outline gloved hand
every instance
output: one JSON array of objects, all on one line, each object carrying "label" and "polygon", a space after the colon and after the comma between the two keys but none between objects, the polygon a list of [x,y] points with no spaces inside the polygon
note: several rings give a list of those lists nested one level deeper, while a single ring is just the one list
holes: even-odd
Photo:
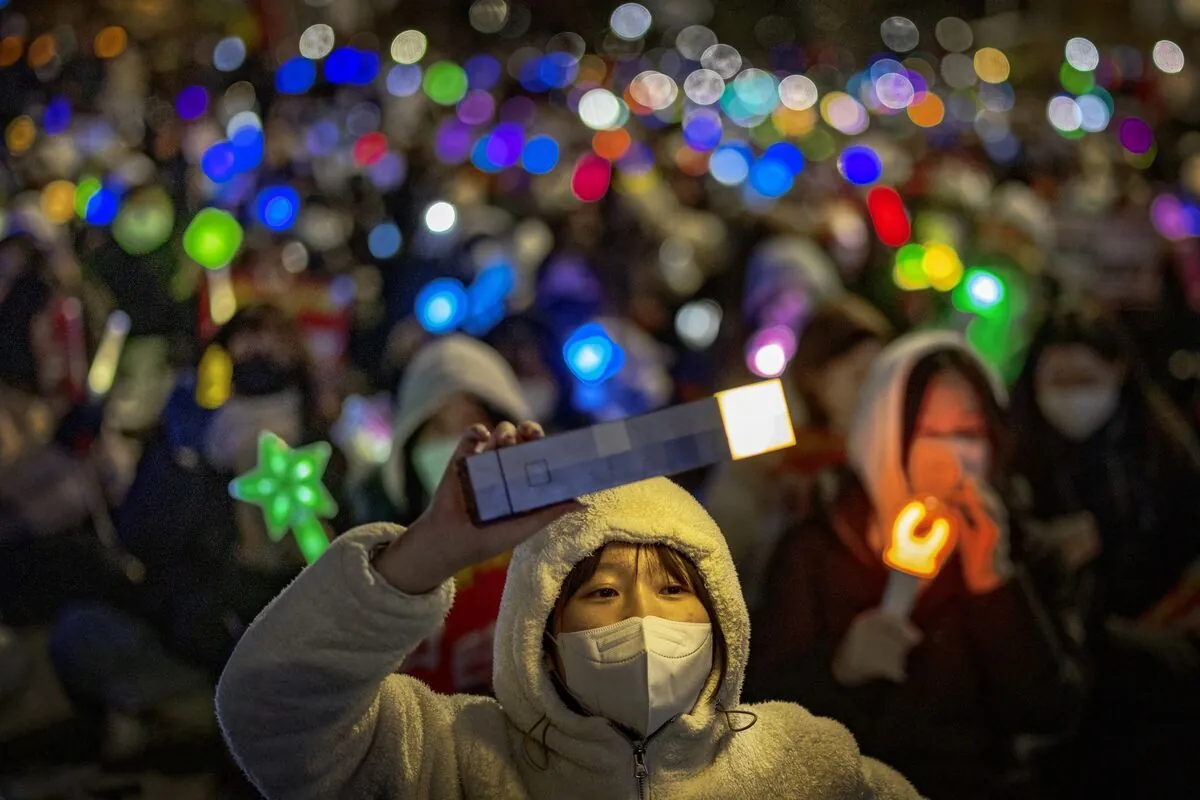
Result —
[{"label": "gloved hand", "polygon": [[923,634],[907,620],[876,608],[861,614],[853,621],[835,655],[832,666],[833,675],[838,682],[847,686],[858,686],[878,678],[902,684],[906,679],[906,663],[909,652],[924,639]]},{"label": "gloved hand", "polygon": [[975,594],[984,594],[993,591],[1007,582],[1014,572],[1010,556],[1007,515],[1000,499],[982,489],[973,479],[967,478],[955,503],[962,510],[963,524],[959,533],[958,542],[964,580],[969,591]]}]

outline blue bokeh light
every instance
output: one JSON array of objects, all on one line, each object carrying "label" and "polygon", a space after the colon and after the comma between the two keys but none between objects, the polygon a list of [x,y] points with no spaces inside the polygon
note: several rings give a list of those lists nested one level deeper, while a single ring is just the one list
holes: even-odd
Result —
[{"label": "blue bokeh light", "polygon": [[294,225],[300,209],[300,197],[294,189],[285,185],[265,186],[258,194],[255,201],[255,215],[264,226],[273,231],[280,232],[288,230]]},{"label": "blue bokeh light", "polygon": [[265,139],[262,129],[251,126],[246,126],[234,132],[229,142],[233,152],[236,172],[247,172],[257,168],[262,162],[265,152]]},{"label": "blue bokeh light", "polygon": [[693,149],[700,152],[706,152],[713,149],[720,143],[723,133],[722,123],[719,115],[712,111],[705,109],[692,113],[683,126],[683,137],[686,143]]},{"label": "blue bokeh light", "polygon": [[317,75],[315,62],[302,57],[294,57],[283,64],[276,74],[276,88],[280,93],[285,94],[297,95],[306,93],[314,85]]},{"label": "blue bokeh light", "polygon": [[799,148],[790,142],[778,142],[769,146],[763,154],[763,158],[776,160],[784,164],[789,170],[793,177],[799,175],[805,167],[805,159]]},{"label": "blue bokeh light", "polygon": [[468,77],[468,84],[470,89],[490,90],[494,87],[500,78],[502,69],[499,61],[490,55],[476,55],[466,61],[463,67]]},{"label": "blue bokeh light", "polygon": [[191,86],[182,90],[176,98],[176,109],[180,118],[186,120],[194,120],[205,114],[209,101],[209,94],[202,86]]},{"label": "blue bokeh light", "polygon": [[488,134],[479,138],[471,148],[470,161],[479,170],[486,173],[496,173],[502,170],[502,166],[492,161],[489,155],[489,146],[492,135]]},{"label": "blue bokeh light", "polygon": [[55,97],[47,106],[43,116],[43,128],[47,134],[56,135],[64,132],[68,128],[71,118],[71,109],[69,101],[64,97]]},{"label": "blue bokeh light", "polygon": [[594,384],[603,383],[618,373],[624,363],[625,354],[600,323],[588,323],[576,330],[564,344],[563,355],[568,368],[577,379],[586,384]]},{"label": "blue bokeh light", "polygon": [[558,163],[560,150],[557,141],[549,136],[535,136],[528,140],[523,148],[522,157],[522,166],[527,172],[537,175],[546,174],[552,171]]},{"label": "blue bokeh light", "polygon": [[744,182],[749,175],[750,165],[750,160],[747,154],[743,149],[733,145],[726,145],[717,148],[710,159],[709,170],[714,179],[727,186],[735,186]]},{"label": "blue bokeh light", "polygon": [[407,97],[413,95],[421,88],[422,78],[422,71],[420,65],[396,65],[389,70],[386,80],[387,91],[392,95],[399,97]]},{"label": "blue bokeh light", "polygon": [[783,161],[765,156],[756,161],[750,169],[749,174],[749,183],[758,193],[768,198],[778,198],[790,191],[793,185],[793,178],[791,170]]},{"label": "blue bokeh light", "polygon": [[366,86],[372,83],[378,75],[381,67],[379,54],[371,51],[361,50],[357,52],[358,59],[355,71],[347,82],[357,86]]},{"label": "blue bokeh light", "polygon": [[869,147],[861,145],[856,145],[845,148],[838,159],[838,169],[846,180],[855,185],[868,185],[878,180],[882,173],[882,161],[876,152]]},{"label": "blue bokeh light", "polygon": [[345,84],[354,81],[360,69],[360,52],[350,47],[341,47],[333,50],[327,58],[324,67],[324,73],[327,80],[333,84]]},{"label": "blue bokeh light", "polygon": [[512,122],[505,122],[497,125],[488,137],[486,148],[488,161],[502,169],[513,166],[520,161],[524,143],[524,129],[520,124]]},{"label": "blue bokeh light", "polygon": [[120,198],[116,191],[108,186],[104,186],[92,195],[85,206],[85,219],[90,225],[102,226],[110,224],[115,218],[120,209]]},{"label": "blue bokeh light", "polygon": [[235,154],[231,143],[227,141],[220,141],[207,148],[201,159],[201,169],[208,178],[215,183],[224,183],[233,178],[237,173]]},{"label": "blue bokeh light", "polygon": [[419,322],[426,331],[436,334],[444,334],[456,329],[462,322],[468,312],[469,304],[466,290],[460,281],[452,278],[440,278],[432,281],[421,290],[416,299],[415,312]]},{"label": "blue bokeh light", "polygon": [[398,226],[391,221],[378,224],[370,232],[368,236],[368,247],[372,256],[377,259],[389,259],[398,253],[402,244],[402,235]]},{"label": "blue bokeh light", "polygon": [[574,82],[579,72],[578,61],[569,53],[559,51],[550,53],[542,58],[536,60],[538,74],[542,83],[551,88],[564,88]]}]

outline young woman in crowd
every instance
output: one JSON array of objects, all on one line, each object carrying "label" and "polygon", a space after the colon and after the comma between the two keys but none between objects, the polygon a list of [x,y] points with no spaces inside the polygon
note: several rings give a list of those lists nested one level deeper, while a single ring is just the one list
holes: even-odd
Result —
[{"label": "young woman in crowd", "polygon": [[[1139,359],[1116,321],[1090,309],[1062,309],[1051,315],[1036,334],[1023,372],[1014,390],[1013,409],[1017,437],[1016,460],[1025,481],[1038,544],[1058,554],[1072,579],[1075,598],[1084,620],[1096,686],[1073,758],[1064,758],[1064,771],[1087,778],[1087,795],[1096,797],[1179,796],[1199,778],[1193,756],[1200,744],[1195,722],[1200,715],[1200,629],[1195,617],[1173,611],[1200,554],[1200,450],[1186,421],[1144,373]],[[1088,770],[1072,768],[1085,758]]]},{"label": "young woman in crowd", "polygon": [[[405,370],[399,386],[390,459],[377,474],[368,479],[357,494],[356,522],[388,520],[408,525],[427,508],[459,442],[462,431],[477,423],[492,427],[504,419],[529,418],[527,402],[512,368],[497,351],[475,339],[458,334],[436,339],[419,349]],[[401,670],[422,680],[436,691],[486,693],[491,692],[493,632],[503,590],[509,554],[502,553],[485,563],[471,565],[456,576],[457,603],[443,625],[411,654]]]},{"label": "young woman in crowd", "polygon": [[[1069,723],[1077,696],[1073,670],[1047,613],[1023,577],[1003,498],[1005,423],[998,386],[956,334],[908,334],[887,348],[873,365],[849,433],[849,466],[836,499],[810,522],[787,533],[774,559],[755,632],[755,653],[746,689],[750,698],[793,700],[846,723],[865,752],[894,764],[933,800],[1021,796],[1009,777],[1014,768],[1013,739],[1017,733],[1054,732]],[[958,528],[956,549],[934,579],[923,583],[909,617],[880,609],[890,573],[881,558],[895,519],[904,505],[929,493],[935,485]]]},{"label": "young woman in crowd", "polygon": [[[407,530],[388,524],[369,525],[344,535],[269,606],[242,639],[218,687],[218,715],[232,751],[266,797],[700,797],[917,798],[911,786],[893,770],[860,755],[852,737],[839,725],[782,702],[746,708],[739,698],[749,641],[747,612],[722,533],[691,496],[665,479],[642,482],[481,528],[471,524],[457,470],[449,469],[426,511]],[[393,673],[420,641],[432,633],[453,603],[455,572],[514,549],[497,627],[494,673],[496,699],[436,693],[418,680]],[[541,437],[538,425],[501,423],[492,431],[477,425],[462,439],[454,458]]]},{"label": "young woman in crowd", "polygon": [[785,377],[798,422],[797,447],[763,457],[719,465],[703,494],[705,505],[725,533],[751,610],[755,610],[762,596],[767,569],[781,536],[791,526],[808,516],[819,494],[828,494],[836,484],[836,474],[844,460],[845,439],[861,386],[873,361],[894,333],[889,322],[875,307],[856,295],[845,294],[820,307],[806,324]]}]

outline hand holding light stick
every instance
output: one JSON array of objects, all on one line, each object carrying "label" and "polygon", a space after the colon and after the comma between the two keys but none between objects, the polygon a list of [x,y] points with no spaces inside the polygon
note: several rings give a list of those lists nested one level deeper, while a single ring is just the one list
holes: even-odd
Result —
[{"label": "hand holding light stick", "polygon": [[[934,578],[953,551],[955,531],[950,519],[945,516],[936,500],[930,498],[924,501],[917,500],[909,503],[900,512],[893,525],[890,538],[883,555],[884,562],[892,571],[885,589],[881,609],[898,617],[907,618],[911,613],[921,581]],[[927,532],[918,537],[917,532],[923,521],[929,526]]]}]

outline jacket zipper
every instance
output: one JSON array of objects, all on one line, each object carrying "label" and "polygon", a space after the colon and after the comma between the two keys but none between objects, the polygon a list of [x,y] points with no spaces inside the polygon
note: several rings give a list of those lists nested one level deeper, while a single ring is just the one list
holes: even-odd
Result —
[{"label": "jacket zipper", "polygon": [[672,722],[674,722],[674,717],[650,736],[640,741],[632,741],[634,760],[634,776],[637,784],[638,800],[649,800],[649,774],[645,759],[647,745],[653,739]]}]

